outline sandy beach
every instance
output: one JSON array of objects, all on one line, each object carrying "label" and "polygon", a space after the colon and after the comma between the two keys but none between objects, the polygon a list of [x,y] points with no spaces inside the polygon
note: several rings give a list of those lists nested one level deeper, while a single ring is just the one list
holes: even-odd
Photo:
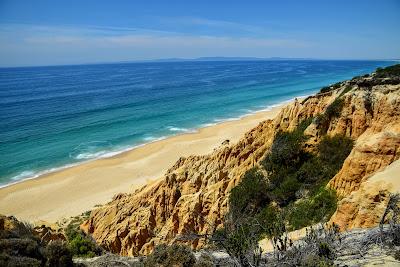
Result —
[{"label": "sandy beach", "polygon": [[283,104],[270,110],[260,112],[246,116],[238,120],[229,121],[200,129],[196,132],[174,136],[139,147],[112,157],[95,160],[41,176],[37,178],[23,181],[0,189],[0,214],[13,215],[22,220],[27,220],[31,222],[44,221],[53,222],[83,213],[97,205],[107,203],[116,193],[128,192],[133,190],[157,179],[182,156],[188,156],[194,154],[206,154],[211,152],[220,145],[224,140],[229,139],[231,143],[236,142],[249,130],[256,126],[259,122],[274,117],[281,109]]}]

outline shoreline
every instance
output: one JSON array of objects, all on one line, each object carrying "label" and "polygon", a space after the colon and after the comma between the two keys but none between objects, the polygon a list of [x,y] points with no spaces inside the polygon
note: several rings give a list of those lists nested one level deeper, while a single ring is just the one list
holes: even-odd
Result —
[{"label": "shoreline", "polygon": [[270,105],[262,109],[243,114],[236,117],[231,117],[224,119],[215,119],[213,123],[202,124],[197,127],[187,129],[183,128],[184,130],[176,133],[159,137],[149,141],[128,147],[119,150],[115,150],[105,151],[98,156],[84,160],[67,164],[62,166],[50,168],[45,170],[34,172],[30,176],[19,179],[14,178],[19,176],[23,173],[32,171],[25,171],[11,178],[9,183],[0,184],[0,190],[4,188],[18,184],[27,181],[34,179],[38,179],[44,176],[48,175],[84,164],[94,161],[102,159],[115,157],[121,154],[127,153],[131,151],[152,143],[157,142],[171,138],[177,136],[189,134],[193,134],[197,133],[202,129],[215,126],[221,124],[228,122],[240,120],[249,116],[255,115],[261,112],[267,112],[277,107],[281,107],[286,105],[292,102],[296,99],[304,99],[311,95],[302,95],[278,103]]},{"label": "shoreline", "polygon": [[[248,131],[258,125],[261,121],[274,118],[283,107],[295,100],[293,99],[235,118],[230,119],[197,129],[193,131],[180,133],[139,145],[108,157],[102,157],[76,163],[72,166],[65,166],[50,172],[15,182],[11,184],[6,184],[0,187],[0,214],[13,215],[22,220],[55,222],[73,216],[81,214],[99,204],[105,204],[116,194],[132,191],[158,179],[182,156],[187,156],[195,154],[208,154],[221,145],[224,140],[229,139],[231,144],[236,142]],[[296,98],[301,100],[304,95]]]}]

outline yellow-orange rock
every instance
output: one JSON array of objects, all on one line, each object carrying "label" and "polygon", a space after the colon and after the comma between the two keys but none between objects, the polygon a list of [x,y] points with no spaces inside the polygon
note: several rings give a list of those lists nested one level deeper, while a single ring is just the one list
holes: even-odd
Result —
[{"label": "yellow-orange rock", "polygon": [[[296,101],[284,108],[274,120],[266,120],[250,131],[236,144],[221,147],[209,155],[188,157],[179,159],[160,180],[130,194],[119,194],[108,204],[92,211],[91,216],[82,226],[85,231],[93,236],[98,243],[110,251],[124,255],[148,254],[156,244],[163,242],[170,243],[176,241],[180,234],[187,233],[207,234],[223,223],[223,217],[227,210],[227,203],[230,190],[239,182],[243,173],[259,162],[270,147],[277,131],[291,130],[303,120],[323,112],[332,101],[348,86],[352,86],[352,90],[342,96],[344,100],[344,106],[339,117],[330,120],[327,135],[342,134],[356,139],[356,144],[341,170],[328,185],[337,190],[341,198],[336,216],[338,222],[353,227],[352,220],[362,217],[361,210],[348,205],[346,199],[372,174],[390,164],[399,157],[400,85],[381,85],[363,88],[362,83],[348,82],[337,90],[307,98],[303,103]],[[321,132],[313,122],[305,131],[310,137],[308,144],[311,148],[320,141]],[[373,191],[361,191],[357,197],[366,200],[366,205],[376,198]],[[194,248],[203,246],[204,239],[189,242]],[[374,219],[364,225],[376,223]],[[372,216],[379,216],[380,209]],[[386,196],[378,203],[384,203]],[[369,221],[366,217],[363,221]]]}]

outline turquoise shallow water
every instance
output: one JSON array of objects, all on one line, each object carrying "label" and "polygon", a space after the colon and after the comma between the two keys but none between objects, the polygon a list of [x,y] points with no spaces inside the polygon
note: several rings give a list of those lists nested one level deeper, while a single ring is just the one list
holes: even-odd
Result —
[{"label": "turquoise shallow water", "polygon": [[323,86],[358,75],[371,72],[376,68],[393,64],[387,61],[253,61],[146,63],[138,63],[16,68],[0,68],[0,185],[39,175],[45,172],[95,158],[109,156],[142,144],[176,134],[192,131],[197,128],[248,114],[297,97],[314,93]]}]

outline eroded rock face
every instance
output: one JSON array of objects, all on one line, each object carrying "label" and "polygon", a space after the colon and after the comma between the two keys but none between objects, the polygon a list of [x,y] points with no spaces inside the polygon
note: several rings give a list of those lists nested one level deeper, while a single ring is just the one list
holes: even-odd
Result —
[{"label": "eroded rock face", "polygon": [[[89,219],[82,227],[94,237],[102,246],[111,251],[125,255],[146,254],[152,250],[155,244],[161,241],[173,242],[179,233],[188,233],[193,232],[203,234],[213,231],[221,223],[227,208],[227,199],[228,193],[238,182],[243,173],[258,162],[270,145],[272,139],[268,136],[273,136],[276,129],[271,121],[266,121],[245,135],[243,139],[234,146],[224,146],[207,156],[192,156],[178,160],[162,179],[131,194],[120,194],[115,199],[105,206],[93,211]],[[201,241],[191,243],[193,247],[201,246]]]},{"label": "eroded rock face", "polygon": [[[357,140],[354,149],[346,160],[341,171],[330,181],[329,186],[337,190],[342,200],[336,214],[339,222],[349,222],[359,213],[358,209],[346,208],[346,198],[350,193],[359,189],[361,184],[372,174],[399,158],[400,131],[400,85],[375,85],[371,87],[363,87],[361,83],[347,82],[337,90],[307,98],[303,103],[296,101],[284,108],[274,120],[266,120],[250,131],[236,144],[223,146],[206,156],[193,156],[179,159],[160,180],[130,194],[118,194],[109,204],[92,211],[90,218],[82,225],[82,229],[91,234],[100,245],[110,251],[124,255],[148,254],[158,242],[173,243],[180,234],[186,233],[208,234],[221,224],[227,209],[227,203],[230,190],[238,183],[244,172],[258,163],[270,147],[277,131],[284,131],[293,129],[303,120],[323,112],[332,101],[348,86],[352,86],[353,90],[343,95],[344,105],[339,117],[330,120],[327,135],[343,134]],[[308,144],[311,148],[318,143],[322,135],[321,130],[313,122],[305,131],[310,137]],[[376,196],[362,194],[358,197],[369,203]],[[202,247],[202,239],[189,242],[193,248]],[[375,224],[376,220],[366,220],[365,226]]]},{"label": "eroded rock face", "polygon": [[[345,161],[343,166],[339,173],[331,180],[329,184],[332,188],[336,189],[339,196],[345,196],[359,188],[362,181],[372,174],[386,166],[400,157],[400,108],[399,85],[395,86],[377,86],[361,94],[361,98],[350,105],[346,105],[338,122],[340,126],[335,129],[335,132],[344,133],[351,136],[357,141],[353,150],[349,156]],[[351,114],[349,108],[355,109]],[[359,115],[364,113],[364,116]],[[349,95],[346,100],[350,97]]]}]

